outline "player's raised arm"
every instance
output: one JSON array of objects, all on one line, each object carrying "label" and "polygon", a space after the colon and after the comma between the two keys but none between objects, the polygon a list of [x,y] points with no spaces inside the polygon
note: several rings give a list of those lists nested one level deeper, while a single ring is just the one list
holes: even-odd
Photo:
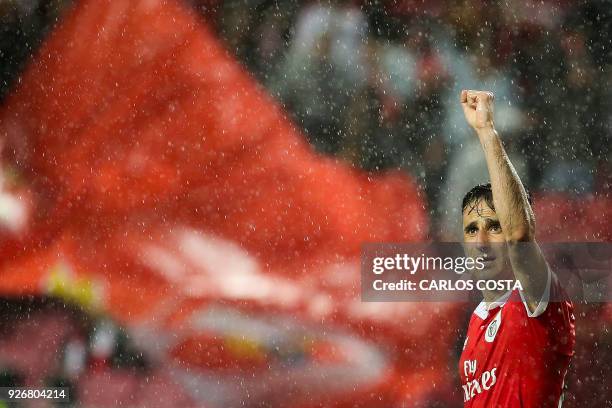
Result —
[{"label": "player's raised arm", "polygon": [[492,93],[482,91],[464,90],[461,94],[461,102],[467,122],[476,132],[484,151],[490,178],[494,205],[508,249],[510,260],[515,277],[521,282],[526,303],[531,312],[535,311],[546,289],[548,274],[547,266],[539,247],[535,241],[535,219],[525,190],[515,170],[506,153],[501,140],[495,128],[493,115],[494,97]]}]

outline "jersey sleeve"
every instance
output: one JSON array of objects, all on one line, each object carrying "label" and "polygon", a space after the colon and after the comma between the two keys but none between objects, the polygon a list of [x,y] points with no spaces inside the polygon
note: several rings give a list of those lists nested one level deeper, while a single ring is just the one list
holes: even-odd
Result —
[{"label": "jersey sleeve", "polygon": [[522,299],[528,318],[531,322],[533,327],[538,327],[547,333],[544,337],[551,341],[547,345],[553,352],[571,356],[573,352],[575,341],[575,324],[574,307],[561,285],[555,274],[548,267],[548,272],[547,285],[544,293],[534,312],[531,314],[523,297]]}]

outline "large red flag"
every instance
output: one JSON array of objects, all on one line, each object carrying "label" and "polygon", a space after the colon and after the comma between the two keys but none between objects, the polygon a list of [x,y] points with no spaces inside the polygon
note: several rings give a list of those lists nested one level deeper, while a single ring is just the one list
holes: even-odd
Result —
[{"label": "large red flag", "polygon": [[[176,1],[89,0],[78,3],[41,47],[1,110],[0,131],[4,140],[3,161],[19,173],[24,186],[31,191],[33,212],[28,237],[15,244],[3,244],[1,290],[8,294],[45,292],[61,277],[71,276],[77,288],[89,288],[91,297],[98,296],[103,307],[138,333],[157,333],[159,344],[144,335],[142,344],[178,372],[199,368],[206,384],[218,384],[219,401],[230,405],[243,396],[273,402],[290,391],[297,402],[343,397],[350,406],[356,397],[381,399],[382,390],[410,401],[424,396],[446,368],[446,352],[453,344],[453,308],[448,305],[365,304],[359,301],[359,246],[366,241],[417,241],[425,238],[427,226],[425,204],[413,180],[398,172],[374,176],[314,152],[276,104],[229,55],[195,13]],[[409,349],[417,349],[426,344],[429,356],[422,356],[419,370],[406,357]],[[308,363],[288,370],[283,355],[304,355]],[[321,381],[334,372],[345,381]],[[397,372],[402,381],[389,380]],[[252,370],[261,370],[254,382]]]}]

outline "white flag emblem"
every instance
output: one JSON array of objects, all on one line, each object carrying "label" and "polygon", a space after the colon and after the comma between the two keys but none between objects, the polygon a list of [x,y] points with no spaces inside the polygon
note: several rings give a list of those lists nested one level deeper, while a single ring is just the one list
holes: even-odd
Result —
[{"label": "white flag emblem", "polygon": [[501,323],[501,311],[502,313],[501,309],[496,316],[489,324],[486,330],[485,335],[485,341],[490,343],[494,341],[496,335],[500,327]]}]

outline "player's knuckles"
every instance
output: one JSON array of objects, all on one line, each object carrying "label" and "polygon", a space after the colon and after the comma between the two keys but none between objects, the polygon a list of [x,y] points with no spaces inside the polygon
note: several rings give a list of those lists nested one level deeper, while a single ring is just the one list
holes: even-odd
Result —
[{"label": "player's knuckles", "polygon": [[489,101],[494,99],[494,95],[492,92],[486,91],[479,91],[472,90],[468,91],[468,97],[470,97],[479,100],[485,101]]}]

